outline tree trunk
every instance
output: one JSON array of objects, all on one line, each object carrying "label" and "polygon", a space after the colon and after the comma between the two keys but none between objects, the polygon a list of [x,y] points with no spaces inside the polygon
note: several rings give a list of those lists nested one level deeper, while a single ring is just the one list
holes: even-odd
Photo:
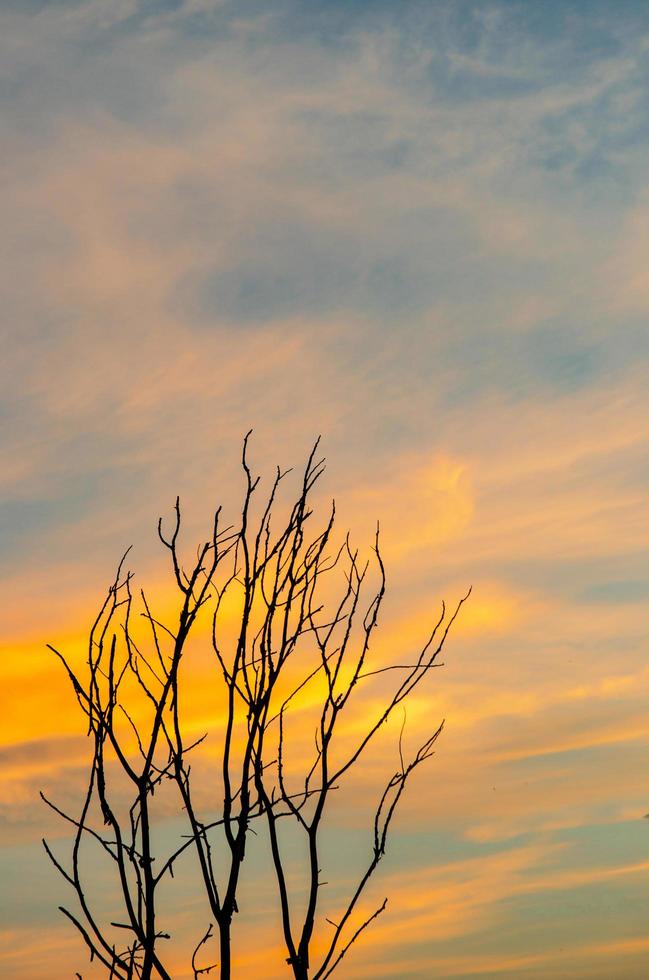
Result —
[{"label": "tree trunk", "polygon": [[219,923],[220,951],[220,980],[230,980],[231,976],[231,921]]},{"label": "tree trunk", "polygon": [[291,962],[291,965],[295,980],[308,980],[309,974],[309,970],[306,959],[299,956]]},{"label": "tree trunk", "polygon": [[140,973],[141,980],[152,980],[153,972],[153,960],[154,962],[153,950],[150,945],[147,945],[145,949],[142,963],[141,974]]}]

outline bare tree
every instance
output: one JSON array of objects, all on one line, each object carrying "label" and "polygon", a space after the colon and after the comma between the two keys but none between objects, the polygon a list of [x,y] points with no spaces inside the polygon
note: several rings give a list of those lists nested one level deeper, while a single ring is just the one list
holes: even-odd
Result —
[{"label": "bare tree", "polygon": [[[192,850],[213,923],[203,924],[190,963],[195,979],[217,968],[221,980],[231,978],[232,925],[251,824],[261,818],[267,829],[290,972],[299,980],[329,977],[371,922],[386,908],[387,899],[369,915],[357,916],[360,897],[384,855],[391,822],[410,775],[431,755],[442,725],[435,728],[407,761],[399,737],[399,769],[389,777],[377,802],[367,863],[337,919],[325,919],[330,932],[317,965],[311,965],[311,950],[322,902],[322,830],[332,794],[353,770],[376,735],[436,664],[453,622],[468,594],[448,617],[444,605],[429,638],[406,662],[371,665],[371,648],[385,591],[385,575],[377,528],[374,551],[378,582],[365,601],[370,563],[361,563],[348,538],[333,548],[334,503],[321,528],[311,531],[311,494],[325,467],[315,446],[307,462],[296,498],[276,528],[280,486],[290,471],[278,471],[261,506],[253,508],[259,481],[249,468],[245,436],[242,461],[246,485],[238,524],[221,528],[221,508],[217,510],[209,539],[201,545],[188,572],[179,552],[181,513],[178,499],[170,533],[158,524],[159,538],[168,551],[179,599],[176,623],[166,625],[155,616],[144,592],[139,593],[140,620],[147,626],[147,638],[134,627],[133,578],[123,559],[91,631],[83,671],[57,650],[86,719],[92,748],[86,789],[79,812],[72,814],[42,797],[73,829],[73,842],[67,867],[44,840],[47,853],[76,895],[75,911],[61,907],[110,978],[171,978],[166,954],[172,932],[161,924],[160,886],[168,883],[181,856]],[[210,795],[221,799],[218,819],[204,820],[196,798],[207,789],[192,775],[191,754],[207,736],[188,740],[181,702],[183,660],[191,654],[189,640],[198,617],[211,613],[211,645],[225,702],[223,725],[209,736],[219,741],[220,779]],[[337,736],[360,687],[392,671],[397,680],[381,709],[355,743]],[[317,718],[313,756],[303,768],[290,760],[289,721],[311,686],[316,690]],[[84,871],[88,845],[94,845],[114,869],[121,910],[107,916],[90,897],[91,862]],[[165,854],[158,853],[153,840],[155,794],[169,800],[169,789],[188,826],[186,835]],[[280,825],[291,826],[307,842],[303,902],[296,902],[290,891]],[[223,624],[226,599],[236,602],[238,624],[234,633]],[[219,949],[215,963],[198,964],[216,933]],[[345,583],[336,595],[336,579]]]}]

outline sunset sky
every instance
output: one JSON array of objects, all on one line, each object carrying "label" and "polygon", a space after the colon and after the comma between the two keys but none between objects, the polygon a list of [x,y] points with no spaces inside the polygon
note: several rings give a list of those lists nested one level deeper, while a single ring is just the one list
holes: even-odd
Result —
[{"label": "sunset sky", "polygon": [[[413,744],[422,725],[447,719],[435,756],[409,789],[375,893],[390,896],[388,909],[340,970],[341,979],[640,980],[649,976],[649,564],[649,5],[633,0],[0,0],[0,56],[2,375],[0,754],[0,975],[6,980],[56,980],[87,971],[87,954],[57,910],[70,891],[48,865],[39,840],[46,833],[65,847],[64,830],[37,799],[39,788],[61,801],[76,799],[87,751],[82,721],[59,665],[44,644],[78,651],[123,550],[133,544],[129,565],[165,609],[172,609],[168,563],[155,534],[158,517],[183,500],[188,550],[208,532],[215,505],[235,514],[243,487],[239,463],[242,436],[252,427],[251,464],[268,481],[276,465],[301,467],[317,434],[328,462],[317,503],[337,501],[339,523],[365,551],[381,518],[388,583],[381,648],[411,653],[445,599],[451,604],[474,587],[438,670],[422,686],[408,720]],[[340,881],[365,839],[361,810],[369,772],[331,833],[331,857]],[[256,949],[238,963],[241,980],[289,976],[262,964],[281,938],[257,909]],[[397,763],[394,738],[382,742],[387,772]],[[196,712],[210,714],[196,684]]]}]

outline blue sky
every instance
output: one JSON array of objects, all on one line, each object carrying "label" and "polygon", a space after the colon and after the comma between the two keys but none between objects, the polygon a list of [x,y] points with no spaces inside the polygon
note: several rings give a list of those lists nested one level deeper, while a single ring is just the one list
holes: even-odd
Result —
[{"label": "blue sky", "polygon": [[[356,3],[87,0],[83,3],[4,2],[0,6],[0,93],[3,351],[1,502],[4,729],[0,736],[4,862],[19,841],[29,867],[1,940],[0,971],[12,979],[48,977],[47,943],[74,963],[74,941],[56,918],[57,884],[37,862],[45,818],[33,804],[44,783],[72,796],[84,749],[45,641],[78,643],[118,556],[132,542],[138,573],[164,592],[164,570],[155,539],[155,524],[179,492],[186,504],[188,535],[200,535],[214,503],[237,504],[239,440],[251,426],[258,470],[299,463],[319,432],[330,464],[322,498],[335,494],[359,542],[370,542],[375,517],[383,519],[392,599],[386,636],[411,638],[443,594],[450,599],[474,583],[474,598],[424,711],[448,718],[435,763],[406,811],[396,845],[407,855],[411,833],[432,835],[411,894],[445,894],[448,916],[395,903],[393,925],[350,966],[350,977],[373,976],[382,962],[398,977],[494,977],[611,978],[644,978],[648,944],[635,909],[647,904],[645,785],[649,675],[646,660],[649,531],[647,378],[649,293],[649,9],[638,1]],[[37,920],[47,924],[42,963],[23,964],[17,956]],[[29,905],[29,890],[45,879],[49,904]],[[409,951],[398,939],[407,922],[413,923]]]}]

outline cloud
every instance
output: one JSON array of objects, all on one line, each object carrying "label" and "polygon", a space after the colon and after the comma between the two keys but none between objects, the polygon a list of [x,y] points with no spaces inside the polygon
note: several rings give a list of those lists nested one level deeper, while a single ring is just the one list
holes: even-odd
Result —
[{"label": "cloud", "polygon": [[[637,776],[647,735],[643,707],[647,692],[642,596],[649,536],[647,516],[646,267],[646,16],[641,4],[596,4],[588,16],[573,2],[535,10],[521,3],[391,4],[219,4],[194,0],[175,4],[93,3],[5,4],[0,15],[0,51],[4,81],[3,226],[9,230],[0,276],[9,335],[4,346],[4,504],[2,761],[6,818],[33,836],[27,801],[44,780],[72,790],[79,760],[78,725],[64,678],[42,644],[47,638],[82,660],[85,629],[121,552],[134,542],[134,566],[164,615],[175,610],[155,539],[155,521],[182,492],[187,553],[204,534],[215,502],[237,512],[241,435],[254,424],[252,453],[259,472],[301,461],[319,431],[331,465],[316,502],[337,496],[342,523],[370,548],[376,519],[382,519],[389,586],[377,659],[408,649],[425,635],[437,602],[475,590],[449,640],[446,662],[408,713],[408,737],[415,739],[432,717],[449,719],[433,769],[403,813],[404,826],[425,820],[491,843],[614,820],[641,807]],[[513,894],[536,858],[516,852],[482,866],[470,865],[447,924],[492,915],[470,893]],[[437,961],[448,974],[573,969],[562,960],[507,952]],[[202,661],[187,675],[196,726],[215,714]],[[359,714],[377,709],[381,684],[358,695]],[[377,777],[379,757],[368,759],[359,798]],[[573,964],[591,970],[591,947],[575,947]],[[429,928],[423,891],[412,928]]]}]

